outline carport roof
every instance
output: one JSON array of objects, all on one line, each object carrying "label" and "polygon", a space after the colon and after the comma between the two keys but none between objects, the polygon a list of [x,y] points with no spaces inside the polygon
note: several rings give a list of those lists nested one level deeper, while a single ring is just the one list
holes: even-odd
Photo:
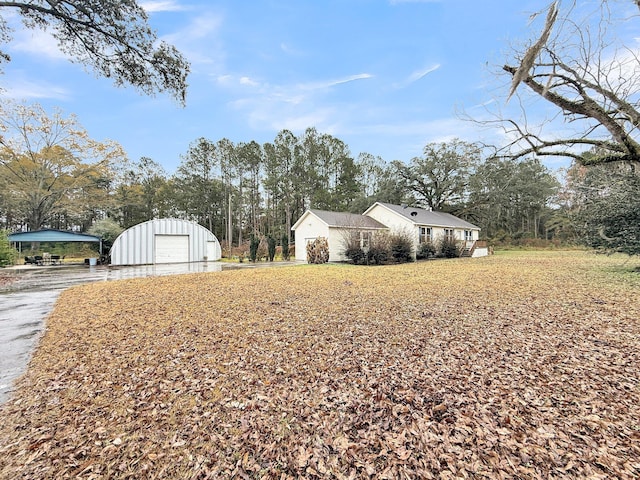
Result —
[{"label": "carport roof", "polygon": [[42,230],[23,232],[19,232],[13,233],[8,236],[10,242],[93,242],[97,243],[101,242],[101,238],[96,236],[69,231],[65,231],[53,229],[42,229]]}]

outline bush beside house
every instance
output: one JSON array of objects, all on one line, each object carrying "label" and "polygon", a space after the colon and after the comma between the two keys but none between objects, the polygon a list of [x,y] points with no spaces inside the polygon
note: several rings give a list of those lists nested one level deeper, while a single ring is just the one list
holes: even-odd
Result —
[{"label": "bush beside house", "polygon": [[367,264],[376,265],[411,262],[414,260],[412,243],[410,236],[405,233],[400,233],[378,232],[370,237],[366,237],[367,241],[363,243],[361,232],[357,230],[353,230],[348,232],[345,236],[343,247],[343,253],[350,263],[358,265]]},{"label": "bush beside house", "polygon": [[322,264],[328,262],[329,258],[329,247],[327,239],[323,237],[318,237],[314,241],[307,244],[307,262],[311,264]]}]

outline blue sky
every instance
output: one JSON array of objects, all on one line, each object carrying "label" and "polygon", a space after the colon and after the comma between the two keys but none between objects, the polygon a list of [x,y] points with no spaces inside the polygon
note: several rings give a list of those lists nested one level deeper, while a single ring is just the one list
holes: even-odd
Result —
[{"label": "blue sky", "polygon": [[[145,97],[132,88],[116,88],[110,81],[85,72],[81,66],[69,63],[45,32],[19,30],[7,50],[13,57],[0,80],[5,96],[42,104],[49,111],[59,107],[65,115],[74,114],[95,140],[114,140],[121,144],[132,161],[147,155],[173,174],[190,143],[202,136],[214,141],[226,138],[234,142],[271,142],[279,131],[287,128],[299,136],[309,126],[345,141],[354,157],[363,151],[387,160],[406,161],[421,154],[424,144],[458,138],[469,141],[500,142],[499,134],[461,120],[456,112],[463,110],[473,116],[483,114],[482,106],[492,101],[505,102],[508,78],[495,75],[513,47],[533,38],[541,29],[540,19],[529,24],[529,15],[548,6],[547,0],[247,0],[149,0],[140,2],[149,12],[151,25],[163,39],[175,45],[192,64],[186,108],[181,107],[167,95]],[[563,165],[547,161],[551,169]]]}]

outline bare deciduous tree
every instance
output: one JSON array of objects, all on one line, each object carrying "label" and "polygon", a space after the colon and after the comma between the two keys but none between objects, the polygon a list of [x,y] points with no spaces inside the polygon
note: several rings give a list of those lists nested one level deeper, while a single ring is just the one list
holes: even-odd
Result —
[{"label": "bare deciduous tree", "polygon": [[[634,46],[627,45],[622,30],[631,24],[638,26],[638,17],[629,14],[630,4],[625,1],[605,0],[600,2],[588,3],[571,2],[562,12],[559,3],[554,1],[546,10],[546,21],[541,33],[532,44],[519,50],[511,62],[504,65],[502,70],[511,76],[511,90],[509,98],[516,92],[520,98],[521,114],[517,120],[500,115],[498,121],[510,141],[503,148],[502,154],[510,157],[539,156],[561,156],[595,164],[617,161],[640,162],[640,51]],[[557,115],[541,125],[526,122],[531,107],[525,104],[527,91],[547,106],[552,105]],[[583,151],[595,148],[599,155],[583,157]],[[571,134],[558,133],[558,119],[563,119],[566,127],[561,130]],[[640,2],[634,2],[640,9]]]}]

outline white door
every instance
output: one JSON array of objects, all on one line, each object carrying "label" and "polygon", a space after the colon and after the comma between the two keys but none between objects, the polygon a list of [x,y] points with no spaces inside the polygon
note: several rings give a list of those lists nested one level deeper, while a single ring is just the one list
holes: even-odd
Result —
[{"label": "white door", "polygon": [[154,263],[158,264],[163,263],[180,263],[189,262],[189,235],[155,235],[155,250]]}]

